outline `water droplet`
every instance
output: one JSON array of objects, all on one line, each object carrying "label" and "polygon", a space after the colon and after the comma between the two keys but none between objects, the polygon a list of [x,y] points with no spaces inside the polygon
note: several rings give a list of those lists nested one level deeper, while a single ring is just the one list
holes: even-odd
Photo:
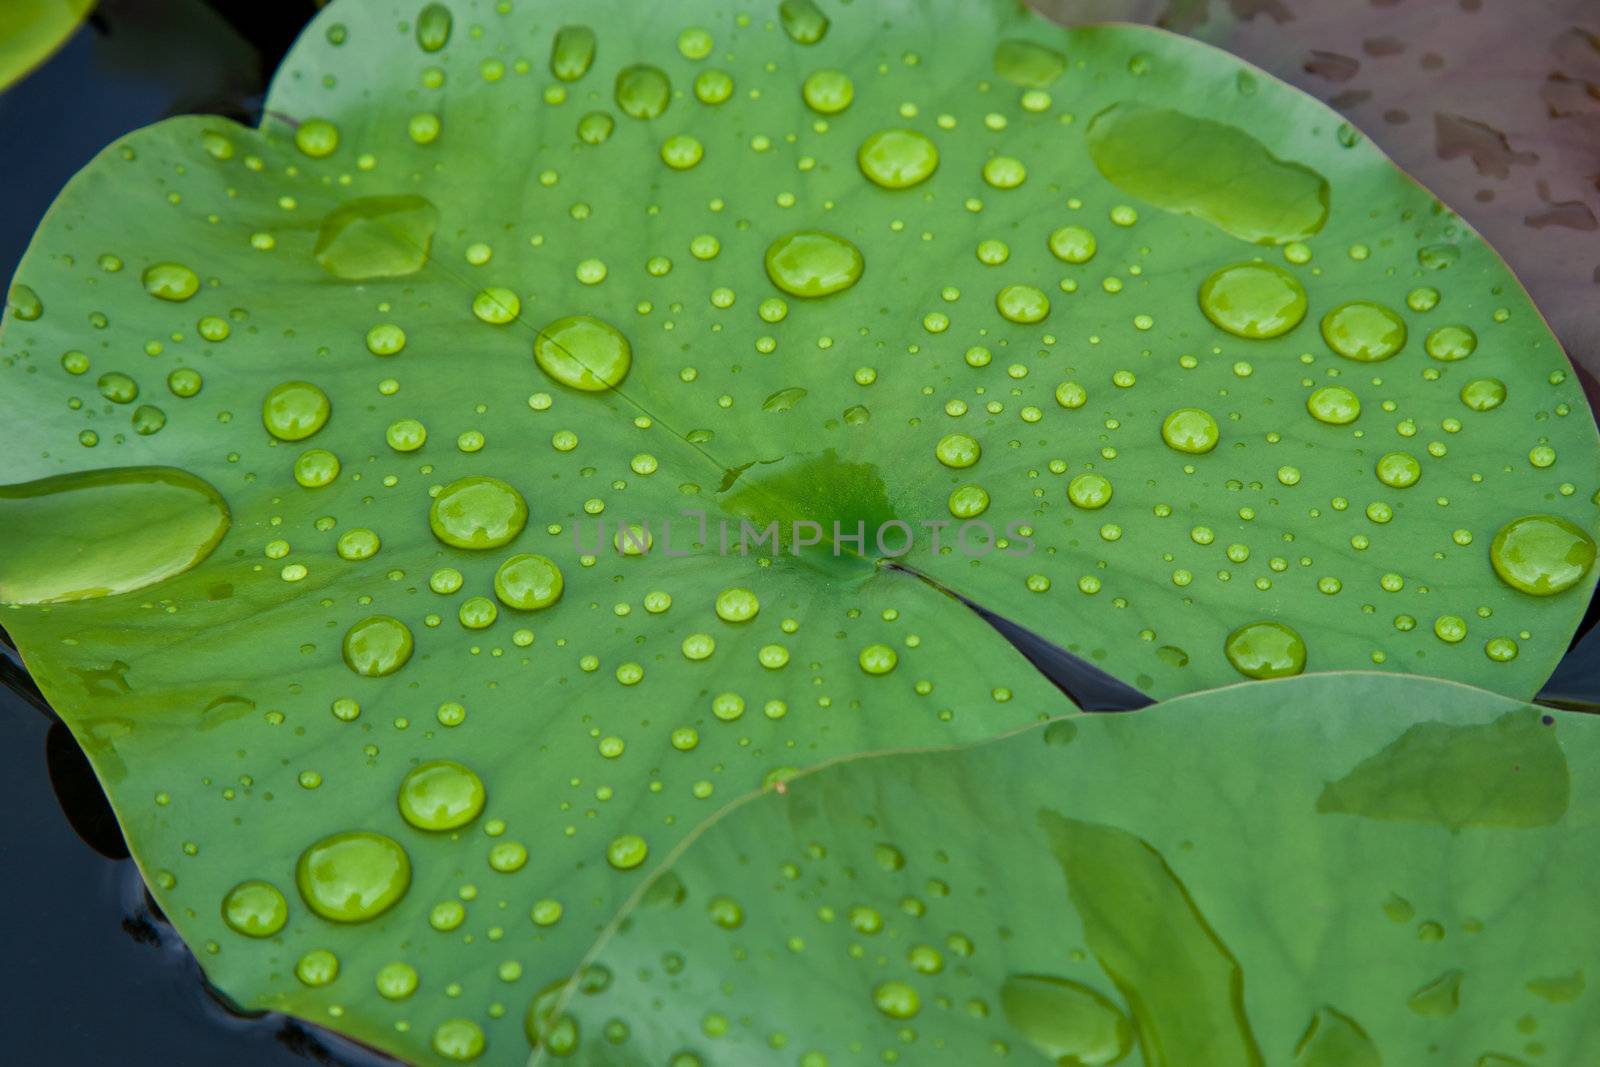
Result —
[{"label": "water droplet", "polygon": [[1228,333],[1248,339],[1263,339],[1277,337],[1291,330],[1303,320],[1307,309],[1306,293],[1300,282],[1286,269],[1263,262],[1245,262],[1224,267],[1211,274],[1201,285],[1198,299],[1202,311],[1211,322]]},{"label": "water droplet", "polygon": [[375,978],[375,988],[381,996],[388,1000],[394,1001],[406,999],[415,993],[419,983],[418,973],[414,967],[403,962],[392,962],[380,968]]},{"label": "water droplet", "polygon": [[[1128,194],[1171,212],[1199,217],[1238,239],[1259,244],[1282,244],[1311,237],[1322,229],[1328,215],[1329,191],[1328,181],[1310,167],[1276,158],[1262,142],[1239,128],[1173,110],[1124,101],[1095,115],[1084,135],[1093,164],[1107,180]],[[1205,144],[1204,153],[1173,152],[1172,145]]]},{"label": "water droplet", "polygon": [[862,255],[855,245],[841,237],[821,231],[808,230],[792,232],[773,241],[765,253],[765,269],[773,284],[790,295],[806,298],[822,297],[848,289],[861,279],[864,267]]},{"label": "water droplet", "polygon": [[643,120],[654,119],[664,113],[671,101],[671,85],[667,75],[657,67],[641,64],[623,68],[617,75],[614,88],[615,101],[622,112],[633,118]]},{"label": "water droplet", "polygon": [[142,274],[142,283],[147,293],[160,299],[175,302],[186,301],[195,295],[201,285],[198,276],[188,267],[174,263],[157,263],[147,268]]},{"label": "water droplet", "polygon": [[23,321],[36,321],[42,316],[44,308],[41,300],[30,286],[17,282],[8,289],[7,306],[16,318]]},{"label": "water droplet", "polygon": [[1293,1067],[1382,1067],[1382,1058],[1369,1036],[1354,1020],[1332,1008],[1324,1006],[1318,1009],[1296,1047]]},{"label": "water droplet", "polygon": [[1200,408],[1181,408],[1171,412],[1164,420],[1161,429],[1162,437],[1167,446],[1179,452],[1190,454],[1202,454],[1211,452],[1220,440],[1220,428],[1213,416]]},{"label": "water droplet", "polygon": [[296,864],[296,883],[307,906],[319,916],[334,922],[353,923],[372,920],[395,905],[405,894],[410,885],[411,869],[408,856],[399,843],[384,835],[367,831],[350,831],[325,837],[305,850]]},{"label": "water droplet", "polygon": [[1415,457],[1406,452],[1397,451],[1387,453],[1378,460],[1375,467],[1375,474],[1382,483],[1396,489],[1402,489],[1415,485],[1422,475],[1421,465]]},{"label": "water droplet", "polygon": [[996,47],[993,59],[994,70],[1001,77],[1025,88],[1044,89],[1053,84],[1066,69],[1066,57],[1062,53],[1032,41],[1017,39],[1008,39],[1000,42]]},{"label": "water droplet", "polygon": [[862,649],[858,656],[858,662],[862,671],[870,675],[879,676],[887,674],[896,668],[898,660],[897,654],[894,649],[887,645],[879,643],[870,645]]},{"label": "water droplet", "polygon": [[495,574],[494,589],[497,598],[509,607],[523,611],[535,611],[551,606],[561,598],[564,586],[562,574],[557,564],[545,556],[534,554],[520,554],[511,557],[501,564]]},{"label": "water droplet", "polygon": [[916,1016],[920,1009],[920,996],[913,987],[906,983],[898,981],[890,981],[879,984],[873,991],[873,1001],[876,1008],[882,1013],[890,1018],[904,1020]]},{"label": "water droplet", "polygon": [[301,122],[295,130],[294,139],[296,147],[306,156],[316,159],[324,158],[336,151],[340,141],[340,134],[336,125],[325,119],[313,118]]},{"label": "water droplet", "polygon": [[400,813],[407,823],[421,830],[440,831],[456,829],[472,822],[482,812],[486,799],[486,793],[480,777],[467,767],[453,760],[439,759],[420,764],[407,774],[400,785],[397,802]]},{"label": "water droplet", "polygon": [[450,39],[453,21],[450,9],[441,3],[434,2],[424,5],[416,19],[415,36],[418,46],[424,51],[430,53],[437,52],[444,48]]},{"label": "water droplet", "polygon": [[1504,383],[1498,379],[1486,378],[1472,381],[1463,386],[1460,392],[1460,398],[1463,404],[1474,411],[1490,411],[1500,406],[1507,398],[1507,389]]},{"label": "water droplet", "polygon": [[908,129],[885,129],[872,134],[864,140],[858,150],[857,161],[862,174],[875,184],[886,189],[896,190],[909,188],[924,182],[934,174],[939,164],[939,153],[933,141],[917,131]]},{"label": "water droplet", "polygon": [[1109,504],[1113,495],[1113,486],[1109,479],[1096,473],[1089,472],[1075,476],[1069,483],[1067,490],[1068,499],[1076,507],[1087,510],[1096,510]]},{"label": "water droplet", "polygon": [[734,623],[742,623],[754,618],[759,611],[760,605],[757,596],[748,589],[738,588],[730,588],[720,593],[715,600],[715,611],[718,617],[727,622]]},{"label": "water droplet", "polygon": [[1500,529],[1490,546],[1490,559],[1495,572],[1506,585],[1526,594],[1543,597],[1556,595],[1576,586],[1584,580],[1596,559],[1596,544],[1589,534],[1569,520],[1554,515],[1529,515],[1511,521]]},{"label": "water droplet", "polygon": [[1087,262],[1094,257],[1097,247],[1097,242],[1092,232],[1082,226],[1068,225],[1054,230],[1048,240],[1049,249],[1055,257],[1065,262],[1079,264]]},{"label": "water droplet", "polygon": [[701,162],[704,152],[701,142],[692,136],[680,133],[665,140],[660,149],[660,157],[667,166],[676,170],[690,170]]},{"label": "water droplet", "polygon": [[546,374],[559,383],[579,390],[597,392],[619,386],[631,368],[631,346],[622,333],[608,323],[586,315],[574,315],[555,320],[541,330],[534,344],[535,361]]},{"label": "water droplet", "polygon": [[560,28],[553,38],[549,64],[551,72],[557,79],[566,82],[578,81],[588,72],[594,60],[596,49],[596,35],[590,27],[581,25],[568,25]]},{"label": "water droplet", "polygon": [[1429,332],[1425,340],[1425,348],[1429,356],[1437,360],[1448,362],[1465,359],[1475,351],[1478,341],[1476,334],[1471,328],[1463,325],[1445,325],[1437,328]]},{"label": "water droplet", "polygon": [[513,291],[502,287],[492,287],[481,291],[473,298],[472,309],[474,316],[484,323],[495,325],[503,325],[514,321],[520,312],[521,308],[520,300]]},{"label": "water droplet", "polygon": [[484,1053],[486,1042],[484,1031],[478,1023],[466,1018],[451,1018],[438,1024],[432,1033],[431,1044],[434,1051],[446,1060],[462,1062],[476,1059]]},{"label": "water droplet", "polygon": [[1412,994],[1407,1001],[1408,1009],[1425,1018],[1436,1019],[1447,1018],[1454,1015],[1460,1004],[1460,989],[1464,974],[1459,970],[1449,970]]},{"label": "water droplet", "polygon": [[625,834],[615,838],[607,847],[607,861],[616,870],[631,870],[641,865],[648,856],[648,845],[643,837],[633,834]]},{"label": "water droplet", "polygon": [[313,254],[319,264],[332,276],[352,281],[405,276],[416,272],[426,264],[439,217],[437,208],[426,198],[416,195],[360,197],[333,209],[322,220]]},{"label": "water droplet", "polygon": [[209,556],[230,526],[228,505],[211,485],[196,476],[172,468],[134,467],[59,475],[0,488],[0,604],[38,604],[110,596],[145,588],[187,571]]},{"label": "water droplet", "polygon": [[1052,1063],[1086,1067],[1099,1067],[1119,1062],[1133,1049],[1132,1025],[1111,1000],[1089,986],[1063,978],[1039,975],[1010,975],[1003,982],[999,996],[1006,1019],[1023,1037]]},{"label": "water droplet", "polygon": [[412,634],[405,624],[392,616],[375,615],[356,623],[347,630],[342,643],[342,655],[347,666],[358,675],[369,677],[379,677],[391,674],[403,667],[410,658],[414,647]]},{"label": "water droplet", "polygon": [[939,440],[935,447],[935,456],[942,465],[954,469],[963,469],[975,465],[981,457],[981,446],[977,440],[965,434],[949,434]]},{"label": "water droplet", "polygon": [[325,425],[331,413],[331,404],[326,394],[314,384],[302,381],[288,381],[275,386],[264,399],[262,409],[262,424],[272,436],[280,440],[294,442],[311,437]]},{"label": "water droplet", "polygon": [[282,893],[276,886],[264,881],[254,880],[241,883],[229,891],[222,902],[222,916],[229,927],[240,934],[254,938],[267,938],[282,929],[288,919],[288,905]]},{"label": "water droplet", "polygon": [[785,33],[798,44],[809,45],[817,43],[823,39],[831,22],[813,0],[781,0],[779,7],[779,17]]},{"label": "water droplet", "polygon": [[1049,314],[1050,304],[1046,295],[1038,288],[1027,285],[1010,285],[1001,289],[996,296],[996,307],[1003,318],[1019,324],[1033,324],[1044,320]]},{"label": "water droplet", "polygon": [[1341,386],[1327,386],[1314,391],[1307,399],[1307,410],[1317,421],[1330,425],[1347,425],[1359,417],[1361,409],[1359,399],[1353,391]]},{"label": "water droplet", "polygon": [[1327,313],[1321,321],[1322,336],[1330,348],[1341,357],[1363,362],[1376,362],[1390,358],[1402,349],[1407,339],[1407,328],[1400,316],[1388,308],[1369,302],[1357,301],[1345,304]]},{"label": "water droplet", "polygon": [[1232,666],[1244,676],[1256,679],[1280,678],[1299,674],[1305,669],[1307,653],[1305,643],[1298,633],[1286,625],[1272,621],[1261,621],[1242,626],[1230,633],[1225,642],[1225,654]]},{"label": "water droplet", "polygon": [[808,107],[821,114],[832,115],[843,111],[852,104],[854,92],[853,82],[845,72],[832,69],[822,69],[814,72],[807,77],[802,86],[802,96]]},{"label": "water droplet", "polygon": [[337,978],[340,969],[338,958],[331,951],[324,949],[315,949],[307,952],[298,959],[295,966],[296,977],[305,985],[311,987],[321,987],[329,984]]},{"label": "water droplet", "polygon": [[990,503],[990,496],[983,487],[975,484],[967,484],[953,490],[948,501],[949,510],[954,517],[965,520],[975,518],[986,511]]},{"label": "water droplet", "polygon": [[773,392],[763,402],[762,407],[763,411],[774,412],[785,412],[793,409],[809,392],[803,387],[793,386]]},{"label": "water droplet", "polygon": [[471,476],[455,481],[439,492],[430,505],[429,524],[435,536],[444,544],[459,548],[478,550],[499,547],[512,541],[523,529],[528,515],[526,503],[518,491],[503,481],[489,476]]}]

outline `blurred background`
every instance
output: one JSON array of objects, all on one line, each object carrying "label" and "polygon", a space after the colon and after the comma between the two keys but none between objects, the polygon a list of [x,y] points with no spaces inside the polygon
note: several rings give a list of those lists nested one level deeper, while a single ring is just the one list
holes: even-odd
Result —
[{"label": "blurred background", "polygon": [[[1161,26],[1226,49],[1329,103],[1488,238],[1522,279],[1581,371],[1592,403],[1600,397],[1600,144],[1600,0],[1035,0],[1034,7],[1060,22],[1133,21]],[[207,988],[193,959],[148,897],[87,761],[39,696],[0,630],[0,808],[9,814],[0,854],[8,963],[0,1010],[14,1062],[192,1065],[375,1064],[389,1062],[346,1041],[280,1017],[239,1015]],[[305,0],[0,0],[0,140],[5,210],[0,216],[0,277],[10,279],[39,220],[67,180],[119,134],[175,114],[206,111],[254,124],[274,68],[321,3]],[[1593,605],[1573,649],[1540,698],[1548,703],[1600,711],[1600,646]],[[406,14],[422,0],[338,0],[350,4],[391,3]]]}]

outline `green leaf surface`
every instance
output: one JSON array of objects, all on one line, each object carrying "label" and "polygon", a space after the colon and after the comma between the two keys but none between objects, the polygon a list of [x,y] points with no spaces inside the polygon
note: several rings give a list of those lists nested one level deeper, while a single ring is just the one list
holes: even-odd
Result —
[{"label": "green leaf surface", "polygon": [[[1131,26],[1062,30],[1007,4],[783,5],[752,15],[704,2],[655,9],[615,0],[558,11],[531,5],[338,3],[315,23],[279,72],[260,132],[212,118],[172,119],[114,144],[66,189],[19,270],[0,343],[0,415],[15,446],[0,503],[0,602],[28,666],[94,761],[148,881],[215,983],[245,1006],[295,1013],[416,1061],[526,1055],[522,1017],[539,992],[565,979],[626,896],[722,800],[811,765],[881,748],[973,743],[1072,706],[960,598],[1027,628],[1154,697],[1265,673],[1381,664],[1531,695],[1564,648],[1592,588],[1595,430],[1555,343],[1494,253],[1321,106],[1201,45]],[[1376,301],[1406,323],[1407,343],[1383,362],[1352,360],[1394,331],[1375,311],[1323,318],[1352,301]],[[866,534],[845,552],[792,552],[796,521]],[[1417,248],[1449,245],[1450,288],[1418,296]],[[1337,385],[1361,399],[1355,422],[1313,419],[1307,399]],[[720,540],[773,523],[785,550],[721,551]],[[925,523],[981,518],[1003,544],[947,526],[937,551]],[[1200,143],[1223,144],[1209,171],[1191,164]],[[1343,419],[1351,403],[1326,393],[1312,406]]]},{"label": "green leaf surface", "polygon": [[[1376,1064],[1582,1062],[1592,1043],[1597,921],[1589,904],[1600,835],[1600,801],[1592,772],[1600,742],[1593,717],[1542,710],[1450,682],[1353,672],[1253,683],[1181,698],[1131,715],[1072,716],[957,750],[873,754],[805,773],[728,810],[646,887],[601,943],[582,981],[552,1013],[580,1043],[569,1061],[549,1054],[537,1063],[782,1063],[1251,1064],[1364,1067]],[[1359,810],[1329,808],[1326,797],[1417,761],[1426,749],[1427,773],[1406,780],[1439,804],[1425,810],[1393,791]],[[1514,817],[1460,821],[1449,811],[1464,802]]]},{"label": "green leaf surface", "polygon": [[54,53],[75,31],[94,6],[95,0],[8,0],[0,9],[0,91],[7,89]]}]

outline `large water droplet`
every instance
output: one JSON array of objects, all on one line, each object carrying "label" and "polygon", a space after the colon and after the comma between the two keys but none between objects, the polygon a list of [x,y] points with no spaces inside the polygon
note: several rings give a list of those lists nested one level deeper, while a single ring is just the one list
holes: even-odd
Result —
[{"label": "large water droplet", "polygon": [[497,478],[479,475],[460,479],[446,486],[432,501],[429,512],[429,524],[435,536],[443,543],[458,548],[478,550],[498,547],[512,541],[523,530],[528,514],[525,500],[515,488]]},{"label": "large water droplet", "polygon": [[860,280],[864,267],[863,256],[856,246],[844,238],[821,231],[798,231],[778,238],[768,248],[765,255],[766,272],[775,286],[793,296],[808,298],[822,297],[850,288]]},{"label": "large water droplet", "polygon": [[230,526],[229,510],[219,493],[203,479],[171,467],[118,468],[69,474],[0,487],[0,604],[37,604],[108,596],[138,590],[185,572],[209,556]]},{"label": "large water droplet", "polygon": [[618,386],[631,368],[631,347],[625,336],[610,324],[586,315],[574,315],[555,320],[540,330],[534,346],[535,361],[544,372],[559,383],[584,391],[601,391]]},{"label": "large water droplet", "polygon": [[434,831],[452,830],[469,824],[482,812],[486,799],[486,791],[479,776],[461,763],[446,759],[427,761],[411,770],[402,781],[396,802],[402,817],[411,825],[421,830]]},{"label": "large water droplet", "polygon": [[885,129],[872,134],[863,141],[857,152],[858,165],[863,175],[880,187],[893,190],[909,188],[919,184],[932,176],[939,164],[939,152],[931,139],[916,131],[908,129]]},{"label": "large water droplet", "polygon": [[1200,307],[1208,319],[1227,332],[1247,339],[1264,339],[1280,336],[1297,326],[1304,318],[1307,308],[1306,294],[1300,282],[1288,271],[1276,265],[1258,262],[1246,262],[1223,267],[1210,275],[1201,285],[1198,296]]},{"label": "large water droplet", "polygon": [[1431,982],[1414,992],[1407,1001],[1407,1006],[1415,1013],[1425,1018],[1436,1019],[1447,1018],[1455,1014],[1460,1004],[1460,989],[1464,975],[1461,970],[1451,970],[1442,974]]},{"label": "large water droplet", "polygon": [[334,922],[353,923],[374,919],[395,905],[405,894],[410,885],[411,873],[409,858],[400,844],[389,837],[369,831],[350,831],[329,836],[313,844],[302,853],[296,867],[296,883],[307,906],[319,916]]},{"label": "large water droplet", "polygon": [[353,281],[410,275],[426,264],[439,217],[437,208],[426,198],[416,195],[361,197],[330,211],[322,221],[314,251],[315,258],[330,275]]},{"label": "large water droplet", "polygon": [[1001,988],[1001,1003],[1007,1021],[1052,1062],[1080,1067],[1100,1067],[1118,1062],[1132,1050],[1133,1040],[1132,1025],[1112,1001],[1088,986],[1064,978],[1036,975],[1008,975]]},{"label": "large water droplet", "polygon": [[[1084,136],[1092,161],[1104,177],[1121,190],[1171,212],[1200,217],[1238,239],[1261,244],[1283,244],[1308,238],[1321,230],[1328,215],[1329,187],[1326,178],[1304,165],[1279,159],[1259,140],[1236,127],[1172,110],[1125,101],[1096,114]],[[1181,151],[1181,146],[1204,144],[1204,152]]]},{"label": "large water droplet", "polygon": [[1509,522],[1497,533],[1490,547],[1490,559],[1497,576],[1510,587],[1533,596],[1552,596],[1578,585],[1588,573],[1596,558],[1596,544],[1589,534],[1567,519],[1550,515],[1528,515]]},{"label": "large water droplet", "polygon": [[1247,677],[1258,679],[1285,677],[1299,674],[1306,668],[1306,645],[1298,633],[1286,625],[1272,621],[1261,621],[1242,626],[1229,634],[1225,643],[1225,655],[1236,670]]},{"label": "large water droplet", "polygon": [[1220,438],[1219,426],[1213,416],[1200,408],[1180,408],[1170,413],[1163,422],[1161,432],[1164,441],[1171,449],[1188,454],[1203,454],[1212,451],[1216,446]]}]

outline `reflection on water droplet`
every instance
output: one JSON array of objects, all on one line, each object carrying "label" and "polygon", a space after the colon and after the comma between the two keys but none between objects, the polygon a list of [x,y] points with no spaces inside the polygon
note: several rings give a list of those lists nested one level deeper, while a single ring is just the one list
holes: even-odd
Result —
[{"label": "reflection on water droplet", "polygon": [[361,197],[333,209],[322,220],[313,254],[320,265],[332,276],[352,281],[405,276],[420,270],[426,264],[439,217],[437,208],[428,200],[417,195]]},{"label": "reflection on water droplet", "polygon": [[[1199,217],[1241,240],[1261,244],[1282,244],[1311,237],[1322,229],[1328,215],[1329,187],[1325,178],[1305,165],[1278,159],[1264,144],[1240,128],[1168,109],[1124,101],[1095,115],[1084,135],[1094,165],[1106,179],[1123,191],[1171,212]],[[1172,152],[1172,145],[1205,144],[1205,152]]]},{"label": "reflection on water droplet", "polygon": [[1262,679],[1285,677],[1299,674],[1305,669],[1307,652],[1303,639],[1290,627],[1274,621],[1260,621],[1243,626],[1230,633],[1225,642],[1225,655],[1238,672],[1249,678]]},{"label": "reflection on water droplet", "polygon": [[1261,262],[1231,264],[1214,272],[1202,284],[1198,293],[1199,304],[1206,317],[1220,328],[1236,336],[1251,339],[1263,339],[1277,337],[1291,330],[1303,320],[1307,309],[1306,294],[1301,284],[1289,271],[1275,265]]},{"label": "reflection on water droplet", "polygon": [[1445,325],[1437,328],[1429,332],[1425,340],[1425,349],[1433,359],[1449,362],[1467,358],[1475,351],[1478,341],[1476,334],[1471,328],[1463,325]]},{"label": "reflection on water droplet", "polygon": [[1111,1000],[1089,986],[1068,979],[1041,975],[1010,975],[1003,982],[999,996],[1006,1019],[1035,1048],[1053,1063],[1087,1067],[1100,1067],[1118,1062],[1133,1049],[1132,1025]]},{"label": "reflection on water droplet", "polygon": [[1307,399],[1307,410],[1317,421],[1330,425],[1348,425],[1359,417],[1361,410],[1359,399],[1353,391],[1341,386],[1327,386],[1314,391]]},{"label": "reflection on water droplet", "polygon": [[1529,515],[1511,521],[1501,528],[1491,544],[1490,559],[1495,572],[1506,585],[1526,594],[1543,597],[1556,595],[1576,586],[1586,577],[1596,558],[1596,544],[1589,534],[1575,524],[1561,517],[1549,515]]},{"label": "reflection on water droplet", "polygon": [[446,1060],[463,1062],[476,1059],[482,1055],[486,1046],[485,1033],[478,1023],[466,1018],[452,1018],[439,1023],[432,1034],[431,1045],[433,1051]]},{"label": "reflection on water droplet", "polygon": [[863,256],[856,246],[842,237],[821,231],[808,230],[790,233],[773,241],[766,251],[764,261],[767,274],[774,285],[790,295],[806,298],[818,298],[849,289],[860,280],[864,267]]},{"label": "reflection on water droplet", "polygon": [[381,834],[365,831],[350,831],[329,836],[313,844],[302,853],[296,865],[296,881],[301,895],[308,907],[319,916],[334,922],[353,923],[374,919],[392,907],[403,897],[410,885],[411,873],[409,858],[399,843]]},{"label": "reflection on water droplet", "polygon": [[207,558],[229,529],[230,513],[220,494],[203,479],[170,467],[112,469],[61,475],[0,488],[0,604],[37,604],[109,596],[141,589],[183,573]]}]

